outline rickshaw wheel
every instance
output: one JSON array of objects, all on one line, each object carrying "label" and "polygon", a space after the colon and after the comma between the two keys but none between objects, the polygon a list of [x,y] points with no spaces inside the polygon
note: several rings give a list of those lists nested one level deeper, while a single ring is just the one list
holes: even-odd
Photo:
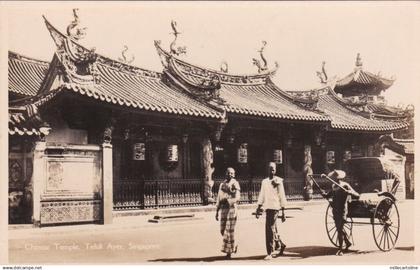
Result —
[{"label": "rickshaw wheel", "polygon": [[[327,234],[330,241],[335,247],[339,247],[338,235],[336,226],[333,218],[333,214],[331,205],[328,205],[326,212],[325,218],[325,222]],[[352,236],[353,222],[352,218],[348,217],[347,216],[344,226],[344,232],[347,236],[350,241],[352,241]]]},{"label": "rickshaw wheel", "polygon": [[374,214],[374,218],[372,222],[373,236],[376,244],[379,249],[383,251],[387,251],[392,250],[395,246],[399,235],[400,221],[398,209],[395,203],[395,201],[388,197],[386,197],[379,202],[376,207]]}]

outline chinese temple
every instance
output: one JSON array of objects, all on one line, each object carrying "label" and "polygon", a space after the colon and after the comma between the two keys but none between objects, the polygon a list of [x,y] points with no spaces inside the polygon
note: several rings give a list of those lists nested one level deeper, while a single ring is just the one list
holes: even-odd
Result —
[{"label": "chinese temple", "polygon": [[255,74],[236,75],[229,72],[227,63],[223,63],[219,70],[199,66],[185,60],[186,48],[176,44],[178,32],[172,21],[174,40],[168,49],[164,48],[159,40],[154,43],[162,65],[162,72],[157,72],[131,65],[125,54],[118,60],[108,58],[80,44],[85,31],[77,26],[77,15],[64,34],[44,18],[56,49],[49,63],[9,52],[9,223],[32,223],[38,225],[70,224],[83,222],[110,223],[116,212],[171,207],[208,205],[214,203],[214,193],[223,178],[227,167],[234,167],[241,187],[241,203],[252,203],[256,201],[262,180],[266,175],[267,162],[273,161],[277,164],[279,176],[285,178],[285,189],[289,200],[315,199],[320,197],[308,175],[343,168],[345,160],[352,157],[380,155],[379,137],[407,128],[406,115],[369,101],[371,96],[376,96],[392,85],[392,81],[364,71],[359,64],[352,74],[336,81],[324,80],[321,87],[307,91],[283,91],[272,81],[277,65],[270,69],[264,56],[265,41],[259,53],[260,59],[252,59],[257,69]]}]

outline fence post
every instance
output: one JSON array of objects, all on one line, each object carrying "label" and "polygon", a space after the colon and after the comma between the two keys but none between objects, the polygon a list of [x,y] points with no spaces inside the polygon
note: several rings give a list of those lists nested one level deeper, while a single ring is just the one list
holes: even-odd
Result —
[{"label": "fence post", "polygon": [[155,180],[155,208],[158,208],[158,194],[159,196],[158,189],[158,182],[156,178]]}]

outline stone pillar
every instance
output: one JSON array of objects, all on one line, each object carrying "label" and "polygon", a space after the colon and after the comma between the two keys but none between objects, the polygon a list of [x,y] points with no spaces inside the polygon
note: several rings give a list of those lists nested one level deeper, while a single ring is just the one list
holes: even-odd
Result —
[{"label": "stone pillar", "polygon": [[305,200],[309,200],[312,199],[313,189],[313,183],[312,178],[308,176],[313,174],[312,165],[311,146],[309,145],[305,145],[304,150],[304,163],[303,170],[305,177],[305,183],[304,192]]},{"label": "stone pillar", "polygon": [[103,220],[103,224],[112,224],[113,220],[113,174],[112,151],[112,145],[108,142],[104,142],[102,145],[102,186]]},{"label": "stone pillar", "polygon": [[214,171],[213,162],[213,153],[212,146],[211,142],[209,138],[207,138],[202,141],[202,167],[204,171],[203,184],[204,188],[203,197],[203,201],[205,205],[209,204],[214,202],[212,190],[213,184],[214,186],[214,182],[212,179],[212,175]]},{"label": "stone pillar", "polygon": [[32,180],[33,186],[33,212],[32,221],[35,226],[40,226],[41,208],[41,198],[42,190],[45,184],[46,172],[46,158],[45,156],[46,142],[42,141],[39,141],[35,143],[33,162],[33,182]]}]

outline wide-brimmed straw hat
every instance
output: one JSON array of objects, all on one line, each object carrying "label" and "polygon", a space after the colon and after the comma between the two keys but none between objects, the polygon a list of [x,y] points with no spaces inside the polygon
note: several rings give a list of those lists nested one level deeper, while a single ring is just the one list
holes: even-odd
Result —
[{"label": "wide-brimmed straw hat", "polygon": [[331,172],[328,175],[328,177],[333,179],[338,180],[340,179],[341,180],[345,178],[346,177],[346,173],[344,171],[340,170],[335,170]]}]

